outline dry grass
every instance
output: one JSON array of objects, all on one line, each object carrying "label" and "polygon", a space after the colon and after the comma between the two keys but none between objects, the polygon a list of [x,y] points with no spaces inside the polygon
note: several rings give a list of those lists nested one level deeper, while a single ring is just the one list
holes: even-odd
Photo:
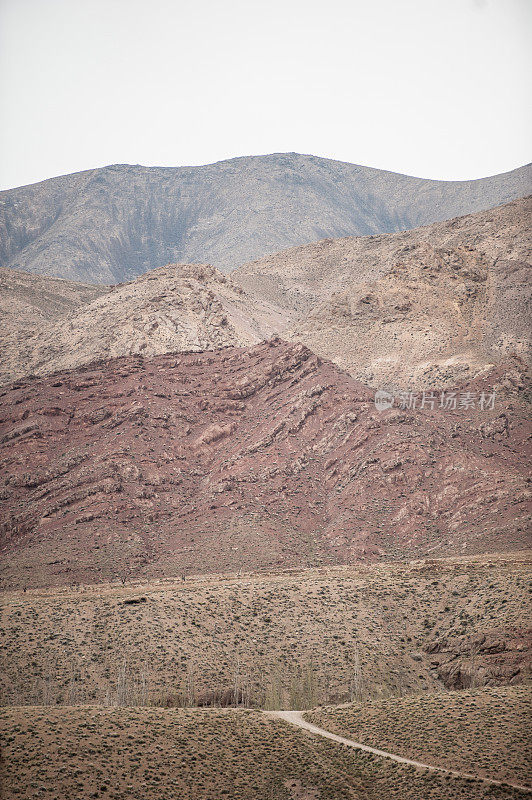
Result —
[{"label": "dry grass", "polygon": [[270,719],[255,711],[192,711],[156,709],[26,708],[3,710],[1,723],[3,731],[2,800],[26,799],[85,800],[104,797],[115,800],[328,800],[474,800],[518,797],[519,793],[495,788],[487,791],[482,784],[433,775],[362,754],[309,735],[282,722]]},{"label": "dry grass", "polygon": [[532,693],[532,686],[511,686],[402,698],[345,707],[320,709],[306,714],[308,720],[330,731],[378,748],[432,764],[463,771],[484,777],[532,786],[532,745],[529,728]]},{"label": "dry grass", "polygon": [[[228,578],[217,576],[132,586],[111,585],[5,593],[3,597],[0,667],[4,705],[114,703],[117,681],[125,658],[130,686],[146,677],[150,701],[162,703],[168,694],[183,694],[193,682],[195,691],[234,685],[236,672],[240,686],[249,690],[252,705],[306,707],[361,698],[393,696],[443,688],[424,646],[440,636],[463,647],[473,633],[506,636],[525,627],[528,607],[526,577],[530,565],[521,556],[305,571],[293,574],[259,575]],[[354,685],[356,650],[359,654],[362,679],[358,687]],[[139,605],[126,605],[123,601],[145,597]],[[484,657],[479,653],[476,665],[482,667]]]}]

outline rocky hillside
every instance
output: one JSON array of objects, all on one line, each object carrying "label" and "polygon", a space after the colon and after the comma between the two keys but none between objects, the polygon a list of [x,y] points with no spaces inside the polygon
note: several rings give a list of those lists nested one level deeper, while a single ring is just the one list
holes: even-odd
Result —
[{"label": "rocky hillside", "polygon": [[0,192],[0,265],[46,275],[99,283],[115,283],[129,280],[153,268],[173,262],[208,262],[227,272],[235,266],[291,246],[329,237],[373,234],[403,230],[498,205],[531,193],[532,177],[530,166],[476,181],[446,182],[421,179],[296,153],[288,153],[235,159],[201,167],[159,168],[117,165],[55,178],[37,184]]},{"label": "rocky hillside", "polygon": [[[531,430],[521,398],[523,383],[519,361],[494,370],[484,380],[460,388],[456,410],[431,407],[376,409],[371,391],[301,345],[275,339],[251,348],[228,348],[210,352],[112,359],[45,378],[26,379],[3,390],[0,435],[2,570],[4,585],[42,585],[136,574],[151,577],[179,574],[181,570],[208,572],[417,557],[429,554],[439,556],[519,549],[525,545],[529,511],[524,453]],[[481,392],[497,392],[495,407],[481,410]]]},{"label": "rocky hillside", "polygon": [[[64,313],[70,308],[61,296],[61,307],[54,316],[49,309],[41,315],[26,313],[23,327],[19,326],[18,318],[10,318],[0,334],[0,383],[5,383],[27,374],[46,374],[101,359],[133,354],[151,355],[184,350],[207,350],[234,345],[251,345],[268,338],[288,325],[290,314],[264,301],[257,301],[216,269],[208,265],[185,265],[176,264],[153,270],[129,283],[111,287],[88,287],[38,276],[25,276],[42,290],[41,298],[43,307],[48,297],[56,299],[57,284],[66,295],[66,286],[74,294],[79,305],[70,304],[71,313]],[[3,270],[4,280],[14,283],[24,274]],[[17,295],[15,308],[26,307],[26,296]],[[4,305],[9,307],[9,294]]]},{"label": "rocky hillside", "polygon": [[466,380],[517,354],[527,361],[530,351],[530,239],[528,223],[532,202],[528,197],[492,210],[398,234],[328,240],[292,249],[239,268],[228,278],[209,265],[171,265],[153,270],[129,283],[110,287],[89,286],[5,269],[0,272],[2,331],[0,338],[0,384],[31,374],[45,374],[103,358],[134,354],[152,355],[183,350],[204,350],[233,345],[250,345],[281,331],[284,338],[301,341],[365,383],[377,386],[416,386],[443,385]]},{"label": "rocky hillside", "polygon": [[4,334],[8,332],[34,332],[66,316],[79,307],[87,304],[110,291],[109,287],[51,278],[27,273],[22,271],[0,268],[0,328]]},{"label": "rocky hillside", "polygon": [[531,197],[487,211],[398,234],[321,241],[304,247],[295,248],[239,268],[231,277],[247,290],[287,309],[299,318],[285,336],[302,341],[320,355],[330,358],[357,378],[372,385],[425,386],[466,380],[515,353],[527,359],[530,355],[531,307],[531,239],[530,235]]}]

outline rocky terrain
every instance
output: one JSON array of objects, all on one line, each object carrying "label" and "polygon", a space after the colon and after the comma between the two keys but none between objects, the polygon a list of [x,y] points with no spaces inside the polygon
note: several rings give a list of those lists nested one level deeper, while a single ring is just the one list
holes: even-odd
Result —
[{"label": "rocky terrain", "polygon": [[[0,586],[0,674],[2,749],[2,796],[16,798],[29,786],[36,796],[243,798],[416,800],[522,796],[530,779],[524,718],[531,679],[529,605],[531,492],[525,458],[530,455],[530,198],[414,230],[381,234],[523,195],[528,169],[466,184],[441,184],[290,154],[181,170],[116,167],[68,176],[3,194],[4,260],[18,269],[0,269]],[[273,708],[316,708],[309,717],[327,730],[471,776],[428,772],[319,739],[268,715]],[[164,263],[177,260],[211,260],[224,268],[290,244],[356,232],[375,235],[322,240],[252,261],[227,276],[209,264]],[[95,282],[81,283],[47,276],[47,272]],[[482,778],[514,782],[485,788]],[[373,387],[388,388],[378,406]]]},{"label": "rocky terrain", "polygon": [[303,342],[320,355],[330,359],[368,385],[424,388],[467,380],[516,355],[530,359],[530,237],[528,231],[532,200],[526,198],[491,210],[399,234],[328,240],[290,250],[239,268],[228,278],[209,265],[171,265],[151,271],[127,284],[110,287],[94,287],[3,269],[0,274],[3,289],[0,384],[31,374],[46,374],[103,358],[134,354],[150,355],[183,350],[205,350],[231,345],[251,345],[280,331],[285,338]]},{"label": "rocky terrain", "polygon": [[160,168],[125,165],[115,165],[64,176],[0,193],[0,266],[76,280],[107,284],[128,281],[148,270],[174,262],[210,263],[225,271],[284,248],[328,237],[375,234],[408,229],[491,207],[530,194],[532,183],[529,165],[504,174],[473,181],[449,182],[421,179],[307,155],[280,153],[271,155],[239,158],[199,167]]},{"label": "rocky terrain", "polygon": [[15,270],[0,268],[0,326],[3,332],[16,329],[21,332],[32,332],[64,317],[81,306],[89,303],[110,291],[109,287],[51,278]]},{"label": "rocky terrain", "polygon": [[29,274],[18,270],[0,269],[0,384],[33,371],[36,352],[49,329],[72,312],[75,318],[79,308],[104,295],[109,291],[108,287],[79,283]]},{"label": "rocky terrain", "polygon": [[[154,576],[175,575],[182,569],[206,572],[315,564],[511,550],[525,547],[530,514],[524,457],[531,433],[524,401],[524,365],[518,359],[499,366],[481,379],[457,388],[456,408],[440,408],[441,395],[416,399],[416,408],[401,409],[399,400],[385,412],[375,409],[373,392],[303,346],[274,339],[251,348],[226,348],[210,352],[110,359],[41,379],[25,379],[3,389],[0,431],[2,489],[2,569],[4,585],[25,585],[94,581],[117,574]],[[483,402],[495,391],[494,408]]]},{"label": "rocky terrain", "polygon": [[[5,329],[0,335],[0,383],[6,383],[27,374],[44,374],[102,359],[131,354],[148,356],[156,354],[186,350],[207,350],[234,345],[251,345],[268,338],[288,325],[291,313],[250,296],[238,285],[211,266],[174,264],[154,270],[127,284],[110,287],[92,287],[3,270],[4,283],[14,288],[5,294],[5,307],[23,311],[19,315],[4,313]],[[43,313],[36,313],[33,296],[28,301],[26,288],[19,290],[22,275],[42,287],[42,306],[51,298]],[[77,304],[65,302],[63,296],[55,296],[59,290],[66,294],[66,287],[76,296]]]},{"label": "rocky terrain", "polygon": [[530,359],[531,303],[531,243],[529,222],[532,210],[532,199],[526,198],[498,208],[403,233],[381,236],[327,240],[290,250],[239,268],[231,276],[236,283],[297,315],[297,319],[285,336],[305,343],[317,353],[332,360],[362,382],[376,386],[412,386],[441,385],[469,379],[514,354]]}]

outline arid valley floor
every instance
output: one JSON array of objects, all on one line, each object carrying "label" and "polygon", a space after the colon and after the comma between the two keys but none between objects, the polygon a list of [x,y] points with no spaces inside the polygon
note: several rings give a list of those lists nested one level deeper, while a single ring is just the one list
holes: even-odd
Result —
[{"label": "arid valley floor", "polygon": [[[420,561],[376,566],[355,566],[179,579],[5,592],[1,631],[3,694],[10,707],[3,709],[3,797],[216,798],[420,798],[525,797],[532,781],[527,720],[531,696],[528,621],[531,556],[526,551],[516,555]],[[476,780],[425,770],[341,746],[267,715],[268,708],[315,708],[306,718],[320,727],[377,748],[438,767],[477,776]],[[238,708],[218,708],[236,688],[242,706]],[[482,782],[483,778],[501,782],[500,786]]]}]

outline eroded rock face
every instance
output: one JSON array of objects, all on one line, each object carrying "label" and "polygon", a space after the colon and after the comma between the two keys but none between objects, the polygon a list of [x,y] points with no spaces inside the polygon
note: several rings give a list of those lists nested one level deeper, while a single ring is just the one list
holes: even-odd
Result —
[{"label": "eroded rock face", "polygon": [[510,629],[498,633],[492,630],[487,634],[481,633],[474,635],[451,635],[428,643],[425,648],[426,652],[432,655],[431,664],[439,678],[448,689],[456,690],[487,685],[503,685],[519,683],[530,679],[532,667],[529,656],[532,639],[529,631],[518,629]]},{"label": "eroded rock face", "polygon": [[[275,339],[250,348],[228,348],[211,352],[122,357],[42,378],[25,380],[4,389],[0,430],[3,577],[7,585],[63,583],[75,580],[94,581],[127,574],[175,575],[187,570],[210,572],[433,555],[442,556],[521,548],[526,542],[529,508],[523,453],[529,431],[518,388],[503,390],[505,376],[517,370],[517,362],[465,388],[477,392],[497,385],[500,389],[499,406],[487,411],[375,410],[373,392],[303,346]],[[509,431],[484,436],[481,428],[505,409]]]}]

